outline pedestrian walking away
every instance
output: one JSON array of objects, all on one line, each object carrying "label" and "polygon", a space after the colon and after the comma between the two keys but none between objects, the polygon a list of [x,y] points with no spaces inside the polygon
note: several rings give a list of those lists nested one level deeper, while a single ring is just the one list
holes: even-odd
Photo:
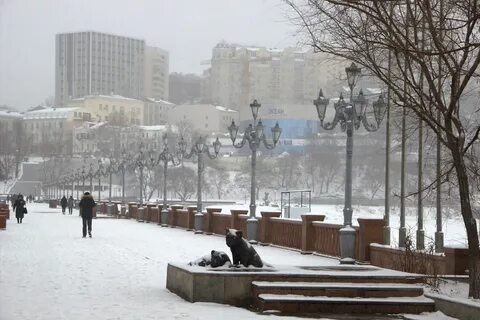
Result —
[{"label": "pedestrian walking away", "polygon": [[79,203],[80,213],[82,217],[82,233],[84,238],[86,237],[87,231],[87,226],[88,228],[88,232],[90,239],[92,236],[92,225],[93,209],[96,205],[96,204],[93,198],[90,194],[89,192],[85,192],[81,199]]},{"label": "pedestrian walking away", "polygon": [[68,202],[66,197],[64,196],[66,195],[64,195],[61,200],[62,215],[63,214],[65,214],[65,212]]},{"label": "pedestrian walking away", "polygon": [[21,194],[19,194],[16,198],[16,199],[13,205],[13,210],[17,219],[17,223],[22,223],[25,213],[27,213],[26,203]]},{"label": "pedestrian walking away", "polygon": [[67,203],[69,214],[72,215],[74,205],[74,201],[73,196],[70,196]]}]

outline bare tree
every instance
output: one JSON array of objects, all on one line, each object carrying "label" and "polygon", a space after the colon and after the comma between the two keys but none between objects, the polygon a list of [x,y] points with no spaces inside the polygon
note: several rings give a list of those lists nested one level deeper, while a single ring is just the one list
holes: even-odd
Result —
[{"label": "bare tree", "polygon": [[204,186],[213,186],[217,195],[217,199],[221,199],[224,194],[226,194],[229,183],[229,175],[226,168],[220,164],[218,160],[213,160],[210,159],[206,160],[207,164],[205,172],[203,175],[205,181]]},{"label": "bare tree", "polygon": [[478,119],[470,128],[464,116],[469,112],[460,100],[476,76],[480,61],[479,5],[477,0],[435,0],[379,1],[314,0],[287,1],[305,38],[316,50],[356,62],[382,82],[391,94],[393,108],[404,108],[410,110],[435,132],[452,159],[452,165],[443,175],[455,174],[461,210],[467,235],[470,260],[469,271],[469,296],[480,299],[480,250],[478,232],[472,210],[472,193],[469,176],[475,174],[469,169],[472,165],[469,155],[480,134]]},{"label": "bare tree", "polygon": [[194,170],[188,167],[182,165],[179,167],[172,168],[169,180],[170,189],[179,197],[181,201],[185,201],[195,194],[196,190],[196,175]]}]

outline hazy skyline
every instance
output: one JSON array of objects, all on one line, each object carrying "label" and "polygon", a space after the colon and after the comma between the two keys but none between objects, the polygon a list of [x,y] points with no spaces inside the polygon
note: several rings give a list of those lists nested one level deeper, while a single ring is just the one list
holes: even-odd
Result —
[{"label": "hazy skyline", "polygon": [[22,110],[40,103],[46,98],[54,95],[55,73],[54,67],[55,49],[55,34],[64,32],[85,31],[96,31],[116,34],[144,39],[148,45],[160,47],[170,52],[170,72],[199,73],[207,67],[200,65],[201,61],[210,59],[212,47],[221,40],[234,43],[280,48],[295,45],[297,41],[294,36],[295,28],[288,23],[285,14],[286,8],[280,0],[205,0],[201,1],[189,0],[148,0],[138,1],[116,0],[68,0],[0,0],[0,104],[6,104]]}]

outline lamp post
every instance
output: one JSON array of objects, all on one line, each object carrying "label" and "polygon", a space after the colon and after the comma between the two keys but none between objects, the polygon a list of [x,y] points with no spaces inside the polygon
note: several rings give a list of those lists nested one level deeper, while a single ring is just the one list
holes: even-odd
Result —
[{"label": "lamp post", "polygon": [[264,133],[264,127],[261,120],[257,121],[258,112],[261,106],[255,99],[250,106],[253,118],[253,123],[250,123],[243,134],[242,140],[237,144],[235,143],[239,128],[233,120],[231,124],[228,128],[232,143],[235,148],[242,148],[247,142],[251,151],[251,179],[250,202],[250,216],[247,222],[247,237],[251,243],[257,243],[257,238],[258,220],[256,217],[256,157],[258,148],[263,144],[266,149],[274,149],[279,140],[282,130],[277,122],[275,126],[271,128],[273,143],[268,142]]},{"label": "lamp post", "polygon": [[86,175],[85,166],[82,166],[81,176],[82,178],[82,196],[85,191],[85,183]]},{"label": "lamp post", "polygon": [[184,139],[182,136],[179,142],[179,148],[182,159],[184,158],[188,159],[193,157],[195,154],[197,157],[197,211],[195,215],[195,233],[202,233],[202,223],[203,219],[202,206],[202,187],[203,165],[203,154],[205,154],[211,159],[217,158],[221,147],[221,144],[218,137],[212,145],[214,150],[214,154],[211,154],[209,147],[206,142],[204,137],[200,136],[196,141],[194,145],[191,147],[190,152],[186,152],[187,147]]},{"label": "lamp post", "polygon": [[93,175],[94,177],[93,163],[90,163],[90,167],[89,169],[88,176],[90,180],[90,192],[92,195],[93,198]]},{"label": "lamp post", "polygon": [[168,220],[167,197],[167,177],[168,163],[171,162],[175,166],[179,165],[181,161],[176,161],[175,157],[175,153],[170,152],[168,145],[168,138],[166,133],[162,136],[163,144],[163,151],[159,154],[158,159],[159,162],[163,162],[163,203],[161,213],[160,221],[157,223],[166,228]]},{"label": "lamp post", "polygon": [[139,150],[137,154],[134,158],[132,163],[133,169],[138,168],[139,170],[139,181],[140,183],[139,198],[140,196],[139,203],[137,222],[144,222],[144,213],[143,200],[144,194],[143,196],[144,174],[144,170],[151,162],[152,157],[148,157],[145,152],[143,143],[140,143]]},{"label": "lamp post", "polygon": [[104,167],[101,159],[99,159],[98,162],[98,167],[96,173],[96,174],[98,177],[98,201],[102,200],[101,199],[101,178],[105,173]]},{"label": "lamp post", "polygon": [[344,218],[343,226],[340,230],[341,260],[340,262],[344,264],[351,264],[355,263],[354,257],[355,243],[355,231],[352,227],[352,166],[353,144],[353,134],[354,130],[358,130],[362,124],[367,131],[372,132],[377,131],[383,119],[385,113],[386,105],[381,94],[376,102],[373,103],[374,113],[376,124],[370,124],[365,113],[368,103],[360,89],[359,95],[353,100],[353,90],[362,70],[353,63],[346,70],[349,88],[350,88],[350,100],[347,104],[341,95],[339,101],[334,103],[335,115],[332,122],[324,124],[324,120],[329,100],[323,96],[322,90],[320,90],[318,98],[314,102],[322,128],[326,130],[333,130],[339,122],[342,130],[347,132],[346,155],[345,201],[343,210]]},{"label": "lamp post", "polygon": [[124,148],[122,151],[122,157],[121,161],[119,165],[119,168],[122,172],[122,193],[121,198],[122,206],[124,206],[125,198],[125,177],[127,162],[127,156],[126,151]]}]

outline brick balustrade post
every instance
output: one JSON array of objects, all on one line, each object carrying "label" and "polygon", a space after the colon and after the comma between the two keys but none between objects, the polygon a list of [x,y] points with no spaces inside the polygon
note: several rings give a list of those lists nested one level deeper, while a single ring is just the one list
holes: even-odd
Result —
[{"label": "brick balustrade post", "polygon": [[446,274],[451,275],[463,275],[467,274],[467,270],[469,269],[469,257],[468,248],[444,247],[444,251],[446,262]]},{"label": "brick balustrade post", "polygon": [[239,218],[238,216],[242,214],[244,215],[248,214],[248,210],[231,209],[231,219],[230,228],[235,229],[239,228],[238,227],[238,222],[237,222]]},{"label": "brick balustrade post", "polygon": [[358,218],[359,228],[359,244],[358,249],[359,251],[357,256],[359,261],[370,261],[370,244],[373,243],[383,244],[383,235],[384,219],[374,219]]},{"label": "brick balustrade post", "polygon": [[176,210],[178,210],[183,209],[183,205],[171,205],[171,210],[169,213],[169,226],[173,228],[175,228],[177,225],[177,218],[178,218]]},{"label": "brick balustrade post", "polygon": [[187,231],[193,231],[194,229],[194,225],[195,215],[197,211],[197,207],[195,206],[188,206],[187,209],[188,214],[187,221]]},{"label": "brick balustrade post", "polygon": [[214,224],[213,213],[216,212],[221,212],[222,210],[222,208],[218,208],[208,207],[207,209],[206,207],[206,212],[204,218],[204,230],[205,234],[209,235],[213,234],[213,222]]},{"label": "brick balustrade post", "polygon": [[302,222],[302,234],[301,253],[304,254],[310,254],[311,252],[311,248],[313,241],[314,243],[313,234],[313,227],[312,222],[315,221],[324,221],[325,217],[325,215],[324,215],[301,214]]},{"label": "brick balustrade post", "polygon": [[281,212],[279,211],[262,211],[261,214],[262,218],[259,222],[259,230],[258,241],[263,245],[269,245],[269,240],[268,234],[270,219],[273,217],[277,217],[277,218],[281,216]]}]

